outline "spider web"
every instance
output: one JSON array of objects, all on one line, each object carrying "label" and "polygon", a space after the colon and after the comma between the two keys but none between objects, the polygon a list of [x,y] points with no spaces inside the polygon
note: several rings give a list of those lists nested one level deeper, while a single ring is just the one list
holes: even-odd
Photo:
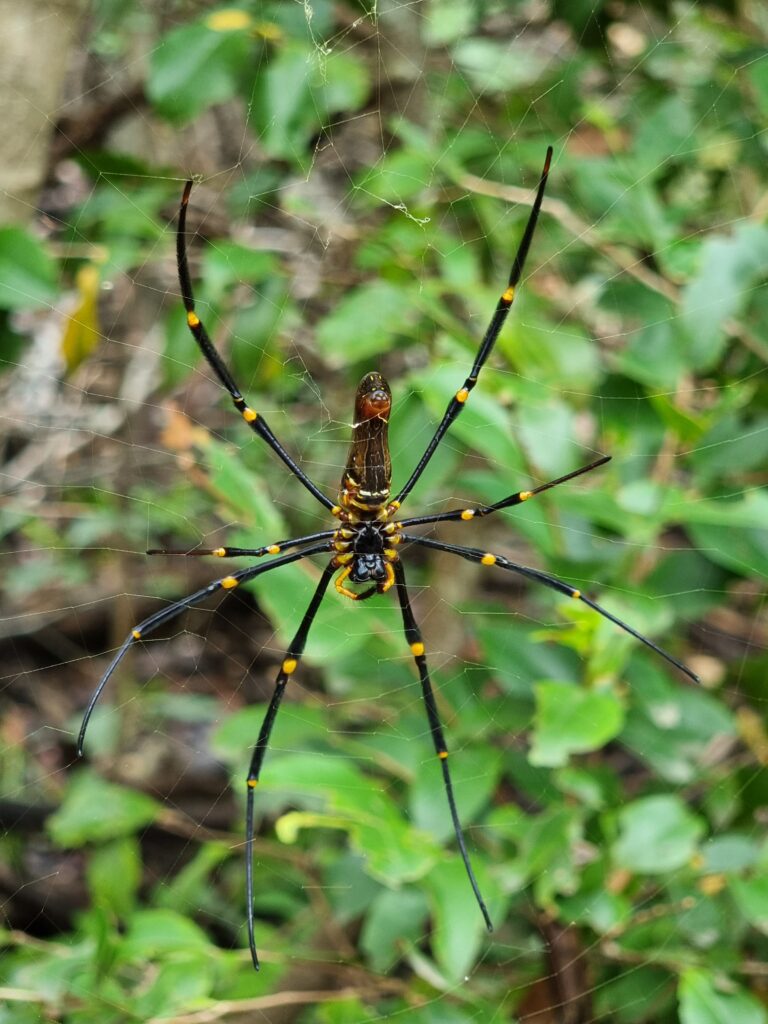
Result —
[{"label": "spider web", "polygon": [[[765,958],[763,764],[764,571],[765,353],[762,280],[768,265],[760,120],[767,98],[759,13],[639,4],[578,18],[543,6],[444,1],[334,9],[310,2],[240,14],[183,16],[145,30],[151,12],[96,13],[53,121],[101,111],[103,133],[65,135],[33,228],[62,261],[62,294],[10,320],[10,369],[0,378],[6,424],[3,724],[4,890],[10,935],[2,1020],[73,1019],[94,1000],[115,1019],[216,1020],[247,1011],[264,1020],[616,1022],[767,1019],[755,994]],[[87,765],[75,764],[72,731],[90,691],[133,623],[221,574],[209,559],[145,559],[145,548],[260,544],[327,527],[325,513],[232,414],[185,331],[173,257],[173,219],[183,178],[195,174],[189,235],[199,310],[242,388],[305,471],[333,497],[347,454],[353,390],[362,371],[380,368],[393,383],[393,484],[403,483],[468,369],[522,231],[547,143],[556,149],[550,185],[519,297],[479,386],[408,502],[413,514],[493,501],[612,453],[612,465],[507,514],[441,531],[441,539],[494,551],[560,575],[681,655],[704,679],[698,692],[593,614],[453,558],[403,555],[447,733],[461,818],[498,929],[487,939],[458,857],[398,606],[385,595],[359,607],[329,594],[275,729],[258,803],[256,934],[266,969],[254,978],[243,953],[242,780],[279,662],[316,585],[321,564],[289,567],[184,618],[137,650],[112,682],[87,737]],[[245,94],[195,112],[161,84],[169,49],[193,51],[201,32],[258,56],[259,73]],[[161,998],[176,959],[190,994]],[[136,63],[147,64],[151,103],[136,99]]]}]

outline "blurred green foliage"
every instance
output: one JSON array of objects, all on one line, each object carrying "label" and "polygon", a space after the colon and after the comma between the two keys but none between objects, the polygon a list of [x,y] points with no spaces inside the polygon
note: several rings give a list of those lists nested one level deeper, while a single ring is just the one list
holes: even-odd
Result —
[{"label": "blurred green foliage", "polygon": [[[170,812],[165,803],[108,780],[121,747],[114,708],[100,707],[87,745],[96,767],[76,767],[44,788],[60,805],[46,825],[51,844],[82,853],[91,905],[64,935],[47,940],[7,933],[0,983],[16,995],[0,1009],[0,1022],[202,1020],[232,999],[259,1013],[259,998],[291,988],[296,961],[312,962],[330,995],[294,1018],[338,1024],[390,1017],[420,1024],[517,1019],[554,993],[547,981],[561,969],[546,928],[572,928],[593,1019],[630,1024],[765,1024],[768,899],[765,678],[759,587],[768,570],[768,499],[761,489],[768,455],[766,149],[768,54],[746,5],[629,5],[556,5],[557,12],[481,0],[430,0],[373,13],[368,4],[311,0],[208,9],[177,4],[171,28],[131,5],[97,4],[89,47],[109,64],[128,60],[129,40],[152,37],[144,83],[152,114],[179,133],[216,105],[231,102],[245,110],[242,167],[226,198],[231,215],[323,232],[328,210],[294,184],[318,180],[329,147],[346,173],[335,197],[346,229],[344,252],[310,300],[300,299],[287,258],[223,236],[194,246],[199,309],[283,443],[330,494],[338,484],[356,379],[374,366],[392,375],[394,487],[403,482],[469,365],[520,236],[547,142],[556,146],[549,191],[523,288],[481,383],[415,492],[411,506],[433,511],[447,499],[488,503],[611,452],[609,468],[461,533],[467,544],[524,545],[526,558],[575,584],[700,670],[708,689],[694,689],[607,622],[544,591],[512,595],[483,575],[483,591],[444,562],[409,561],[409,576],[433,613],[442,600],[455,614],[431,662],[450,745],[459,812],[497,931],[487,937],[458,854],[396,606],[384,596],[356,606],[330,595],[312,632],[304,663],[322,679],[329,701],[300,690],[278,718],[258,797],[257,939],[265,967],[254,975],[244,945],[241,841],[201,837],[181,870],[148,877],[142,838]],[[228,544],[258,544],[323,527],[311,499],[234,420],[229,437],[178,416],[190,472],[126,480],[124,495],[74,484],[58,496],[79,512],[54,524],[9,507],[0,524],[37,551],[5,585],[8,596],[37,594],[53,574],[73,587],[89,577],[76,549],[198,544],[214,524],[227,524]],[[93,189],[72,216],[68,242],[89,241],[99,254],[60,260],[63,283],[91,265],[106,282],[173,257],[169,217],[188,167],[153,166],[141,156],[105,149],[75,154]],[[44,245],[17,229],[0,230],[0,310],[37,308],[53,298],[56,265]],[[269,649],[285,647],[319,574],[303,563],[255,581],[251,589],[277,634]],[[155,403],[192,388],[200,360],[175,300],[164,320]],[[123,704],[138,731],[221,714],[204,694],[162,693],[161,679]],[[265,706],[258,702],[223,719],[210,740],[238,795]],[[177,566],[153,563],[153,594],[173,598],[185,591]],[[735,655],[720,633],[739,616],[756,637]],[[384,50],[411,35],[411,79]],[[70,368],[101,355],[75,342]],[[350,141],[342,132],[358,119],[376,129]],[[6,761],[8,792],[26,774]]]}]

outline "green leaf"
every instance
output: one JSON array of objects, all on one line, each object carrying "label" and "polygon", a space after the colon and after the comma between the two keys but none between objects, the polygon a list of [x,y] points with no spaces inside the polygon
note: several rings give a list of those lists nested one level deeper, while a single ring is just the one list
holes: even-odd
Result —
[{"label": "green leaf", "polygon": [[630,669],[629,680],[632,688],[633,700],[620,741],[650,764],[662,778],[678,784],[689,782],[705,769],[707,754],[713,743],[735,734],[736,728],[733,716],[727,707],[712,695],[700,689],[674,685],[657,665],[644,659]]},{"label": "green leaf", "polygon": [[737,905],[746,919],[756,928],[765,934],[768,934],[768,876],[761,875],[750,879],[732,878],[729,887]]},{"label": "green leaf", "polygon": [[733,413],[718,417],[711,427],[699,440],[699,447],[689,455],[689,459],[700,487],[722,477],[737,476],[751,470],[759,471],[759,467],[768,463],[768,416],[739,416]]},{"label": "green leaf", "polygon": [[619,1024],[651,1024],[663,1020],[676,1021],[673,993],[670,993],[670,977],[667,971],[657,967],[637,964],[629,971],[619,971],[605,979],[599,991],[595,991],[594,1022],[615,1022]]},{"label": "green leaf", "polygon": [[150,64],[147,88],[150,99],[157,110],[170,120],[181,122],[189,120],[206,109],[235,95],[241,73],[246,67],[252,47],[247,31],[217,32],[202,23],[195,23],[170,31],[150,53]]},{"label": "green leaf", "polygon": [[362,199],[369,205],[387,203],[403,206],[406,202],[422,195],[434,178],[435,172],[435,160],[430,154],[406,148],[396,150],[384,156],[382,160],[359,176],[356,182],[356,187]]},{"label": "green leaf", "polygon": [[537,706],[530,760],[535,765],[554,767],[566,764],[570,755],[598,749],[620,732],[623,725],[624,713],[622,706],[615,694],[584,690],[574,685],[558,682],[542,682],[535,685]]},{"label": "green leaf", "polygon": [[[215,889],[210,885],[209,878],[224,860],[232,856],[233,851],[228,843],[218,842],[208,842],[201,846],[189,862],[176,874],[170,878],[164,876],[160,879],[153,895],[153,903],[159,908],[182,912],[207,901],[201,893],[214,893]],[[235,854],[240,864],[237,850]]]},{"label": "green leaf", "polygon": [[703,847],[701,851],[704,861],[701,869],[706,873],[716,873],[721,872],[734,875],[753,867],[759,859],[760,853],[760,844],[754,839],[740,833],[725,833],[709,840]]},{"label": "green leaf", "polygon": [[544,907],[549,907],[556,893],[575,891],[578,872],[574,859],[574,855],[580,841],[583,828],[580,812],[554,805],[534,818],[517,819],[515,815],[511,816],[513,830],[520,849],[518,860],[514,866],[520,877],[520,884],[527,879],[534,879],[537,902]]},{"label": "green leaf", "polygon": [[29,233],[18,227],[0,228],[0,309],[23,309],[46,305],[52,301],[55,294],[56,266],[41,243]]},{"label": "green leaf", "polygon": [[162,909],[141,910],[133,916],[120,950],[120,957],[125,960],[142,959],[149,959],[178,951],[184,951],[192,949],[213,951],[212,944],[203,931],[194,923],[176,912]]},{"label": "green leaf", "polygon": [[531,704],[534,696],[534,683],[539,679],[550,677],[576,682],[580,673],[580,662],[570,650],[550,644],[535,643],[531,630],[513,621],[508,621],[508,616],[489,615],[479,620],[476,631],[482,647],[483,662],[506,694],[522,698]]},{"label": "green leaf", "polygon": [[78,847],[88,842],[99,842],[130,834],[152,822],[161,811],[160,805],[144,794],[107,782],[91,770],[81,770],[74,776],[61,806],[48,820],[48,828],[55,842],[62,846]]},{"label": "green leaf", "polygon": [[[271,498],[267,482],[263,476],[255,474],[244,465],[237,451],[208,434],[203,437],[200,442],[209,460],[209,474],[210,484],[223,502],[236,512],[241,522],[251,530],[257,530],[264,543],[274,542],[286,532],[286,526],[283,517]],[[243,546],[247,546],[246,538],[242,538]]]},{"label": "green leaf", "polygon": [[691,366],[701,370],[710,368],[722,354],[726,340],[724,325],[727,319],[736,315],[745,307],[757,280],[768,274],[768,228],[755,224],[743,224],[736,228],[731,237],[713,236],[703,244],[699,271],[686,288],[683,297],[683,318],[689,334],[687,345]]},{"label": "green leaf", "polygon": [[397,891],[384,891],[377,896],[366,916],[361,939],[362,948],[366,953],[373,970],[386,974],[403,954],[404,947],[408,944],[417,942],[423,933],[428,911],[428,907],[422,891],[407,888]]},{"label": "green leaf", "polygon": [[[473,892],[467,880],[466,871],[461,859],[457,856],[434,865],[428,876],[427,883],[433,905],[434,929],[432,944],[434,954],[438,963],[446,975],[454,981],[464,978],[477,957],[486,935],[485,925]],[[493,917],[494,902],[489,879],[483,870],[483,864],[475,854],[473,858],[473,867],[482,891]]]},{"label": "green leaf", "polygon": [[502,93],[513,92],[538,81],[549,64],[543,53],[519,38],[502,41],[476,37],[462,40],[453,49],[453,57],[456,63],[467,75],[475,87],[483,91]]},{"label": "green leaf", "polygon": [[768,117],[768,56],[764,52],[760,57],[749,64],[747,71],[750,80],[753,87],[758,106],[763,117]]},{"label": "green leaf", "polygon": [[598,384],[601,374],[599,349],[591,336],[580,326],[569,321],[566,325],[537,324],[528,313],[524,315],[513,315],[499,338],[498,351],[527,378],[539,385],[549,386],[556,391],[561,391],[563,380],[568,381],[568,392],[590,392]]},{"label": "green leaf", "polygon": [[319,324],[316,333],[316,343],[332,366],[345,366],[365,358],[378,357],[391,348],[396,337],[407,332],[417,318],[418,312],[414,306],[409,289],[385,280],[378,280],[360,286],[347,294]]},{"label": "green leaf", "polygon": [[371,86],[370,74],[365,62],[347,51],[340,50],[329,54],[324,54],[318,62],[316,71],[310,83],[312,91],[313,103],[318,111],[322,111],[324,117],[336,111],[347,111],[360,109],[367,97]]},{"label": "green leaf", "polygon": [[277,823],[278,836],[285,842],[294,842],[300,829],[311,827],[340,828],[349,833],[353,846],[366,858],[366,872],[391,888],[420,878],[431,868],[439,854],[439,849],[427,834],[405,824],[399,809],[375,782],[362,775],[345,758],[302,755],[282,756],[270,774],[265,773],[260,788],[276,791],[287,788],[295,793],[295,799],[306,803],[308,796],[316,808],[318,795],[323,799],[322,813],[295,812],[284,815]]},{"label": "green leaf", "polygon": [[287,42],[257,77],[251,104],[251,116],[262,145],[270,156],[292,159],[301,166],[309,167],[309,155],[306,151],[308,141],[327,121],[332,112],[357,110],[366,99],[370,86],[369,74],[364,63],[346,51],[323,54],[302,43]]},{"label": "green leaf", "polygon": [[613,855],[617,863],[633,872],[651,874],[660,874],[679,869],[689,862],[696,850],[697,844],[704,831],[704,824],[700,818],[692,813],[682,799],[675,795],[666,794],[642,798],[631,803],[619,811],[618,818],[621,833],[613,846]]},{"label": "green leaf", "polygon": [[545,476],[550,478],[566,473],[575,468],[580,457],[576,448],[572,443],[575,432],[574,413],[564,402],[554,398],[545,404],[525,406],[518,409],[519,433],[524,446],[529,454],[530,460]]},{"label": "green leaf", "polygon": [[277,262],[274,254],[227,241],[218,241],[215,246],[210,246],[205,250],[201,278],[205,283],[205,295],[212,304],[220,303],[227,290],[244,282],[255,283],[265,281],[277,272]]},{"label": "green leaf", "polygon": [[738,500],[716,497],[693,502],[685,501],[679,493],[671,492],[671,507],[677,510],[676,515],[687,524],[701,524],[732,528],[763,529],[768,519],[768,493],[758,490],[751,490]]},{"label": "green leaf", "polygon": [[426,12],[419,16],[426,19],[422,29],[426,43],[432,46],[443,45],[467,37],[477,18],[475,7],[471,0],[429,0]]},{"label": "green leaf", "polygon": [[692,540],[699,550],[705,551],[713,562],[744,576],[752,575],[765,579],[768,575],[768,529],[743,529],[733,528],[724,530],[712,525],[698,524],[691,524],[688,528]]},{"label": "green leaf", "polygon": [[683,972],[678,989],[681,1024],[765,1024],[768,1019],[764,1006],[753,996],[731,982],[726,990],[719,989],[714,974],[704,970],[690,969]]},{"label": "green leaf", "polygon": [[186,953],[186,948],[180,948],[178,952],[173,949],[174,961],[160,964],[156,971],[152,971],[146,987],[142,986],[137,994],[131,1011],[142,1020],[154,1019],[158,1017],[171,1019],[188,1007],[198,1005],[211,996],[216,976],[216,964],[207,953],[196,949],[191,955]]},{"label": "green leaf", "polygon": [[90,857],[87,870],[88,882],[94,904],[100,907],[107,907],[118,917],[127,918],[133,909],[142,871],[141,854],[138,842],[134,836],[126,836],[110,842],[93,851]]}]

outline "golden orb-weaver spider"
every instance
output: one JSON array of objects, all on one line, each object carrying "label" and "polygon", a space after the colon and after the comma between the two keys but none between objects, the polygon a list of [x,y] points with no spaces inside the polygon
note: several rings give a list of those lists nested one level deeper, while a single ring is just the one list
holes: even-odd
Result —
[{"label": "golden orb-weaver spider", "polygon": [[335,529],[280,541],[253,549],[222,547],[191,552],[153,549],[149,554],[205,554],[221,558],[278,556],[267,562],[234,571],[143,620],[130,631],[102,677],[88,704],[78,737],[78,751],[81,755],[88,723],[104,687],[129,648],[162,625],[219,590],[230,590],[264,573],[312,555],[331,554],[296,633],[284,656],[254,750],[247,778],[246,829],[246,890],[249,945],[254,966],[259,967],[254,933],[253,878],[254,790],[258,783],[274,722],[290,677],[298,666],[314,619],[333,576],[338,594],[356,601],[396,588],[406,639],[415,660],[433,742],[440,764],[455,836],[470,883],[487,928],[492,932],[492,923],[471,864],[459,820],[448,763],[448,753],[430,679],[424,643],[412,610],[399,548],[411,544],[447,552],[480,564],[504,569],[584,603],[656,652],[696,682],[698,677],[681,662],[581,592],[549,574],[481,549],[449,544],[405,531],[413,527],[449,521],[469,522],[516,505],[608,462],[608,455],[572,472],[527,491],[517,492],[491,505],[452,510],[442,513],[399,519],[398,512],[423,472],[451,424],[459,417],[491,352],[512,305],[540,213],[552,155],[549,147],[530,216],[513,262],[508,284],[500,297],[466,380],[451,398],[436,431],[403,488],[394,499],[390,497],[391,468],[387,434],[392,401],[389,386],[380,372],[367,373],[360,382],[355,399],[353,435],[337,504],[332,501],[309,478],[284,449],[261,414],[248,405],[197,314],[186,252],[186,214],[192,183],[187,181],[182,198],[177,229],[177,258],[181,292],[191,333],[247,425],[267,443],[293,474],[338,521]]}]

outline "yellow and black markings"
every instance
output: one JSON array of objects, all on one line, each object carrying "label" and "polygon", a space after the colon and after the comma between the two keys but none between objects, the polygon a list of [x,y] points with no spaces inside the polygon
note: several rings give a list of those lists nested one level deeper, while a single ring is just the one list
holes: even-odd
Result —
[{"label": "yellow and black markings", "polygon": [[335,586],[338,593],[353,600],[358,600],[360,595],[343,585],[351,572],[351,566],[346,566],[338,576],[335,581]]}]

